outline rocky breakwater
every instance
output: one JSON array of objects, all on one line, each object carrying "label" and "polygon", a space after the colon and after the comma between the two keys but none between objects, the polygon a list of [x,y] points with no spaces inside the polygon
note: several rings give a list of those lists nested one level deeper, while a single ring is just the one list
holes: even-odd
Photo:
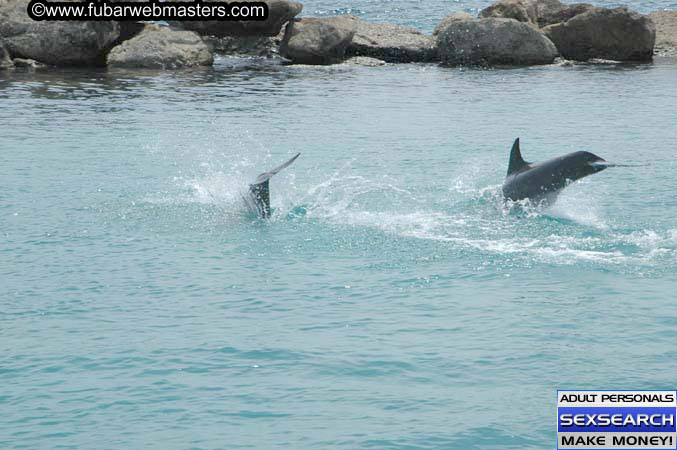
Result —
[{"label": "rocky breakwater", "polygon": [[558,56],[583,61],[596,58],[623,61],[651,61],[656,41],[658,54],[677,54],[677,11],[658,11],[647,16],[622,8],[601,8],[585,3],[564,4],[557,0],[500,0],[481,11],[477,19],[462,11],[444,17],[431,36],[413,28],[394,24],[368,22],[351,15],[316,18],[296,18],[303,8],[301,3],[288,0],[266,0],[270,14],[264,21],[175,21],[168,27],[131,22],[101,21],[33,21],[25,11],[30,0],[0,0],[0,70],[10,70],[15,67],[43,67],[47,65],[107,65],[111,67],[171,69],[209,65],[213,63],[213,52],[271,57],[279,54],[295,64],[334,64],[352,60],[354,64],[380,65],[385,63],[440,62],[445,65],[481,65],[488,66],[549,64]]},{"label": "rocky breakwater", "polygon": [[[297,2],[282,0],[265,0],[269,7],[269,17],[263,21],[196,21],[174,22],[172,27],[163,27],[133,22],[99,21],[35,21],[27,15],[28,0],[0,0],[0,69],[10,69],[19,65],[32,67],[81,65],[88,66],[101,66],[107,64],[114,67],[171,69],[213,64],[212,46],[204,44],[201,34],[210,35],[259,39],[278,34],[282,26],[301,11],[302,5]],[[197,33],[186,29],[196,28]]]},{"label": "rocky breakwater", "polygon": [[333,17],[296,19],[287,25],[286,32],[280,48],[280,54],[294,63],[309,64],[324,64],[337,63],[347,58],[359,57],[363,59],[366,57],[381,61],[396,63],[423,62],[438,61],[438,56],[434,38],[412,28],[398,25],[367,22],[351,15]]},{"label": "rocky breakwater", "polygon": [[284,0],[264,0],[268,7],[268,19],[261,21],[171,21],[170,25],[179,29],[193,31],[199,34],[213,52],[219,54],[240,56],[263,57],[271,58],[278,55],[280,44],[284,36],[284,26],[302,12],[304,6],[299,2]]},{"label": "rocky breakwater", "polygon": [[[268,16],[265,20],[235,21],[220,21],[216,20],[208,21],[190,20],[192,21],[171,21],[170,24],[179,28],[186,30],[194,31],[203,36],[213,36],[218,37],[235,36],[239,37],[254,36],[274,36],[278,34],[284,25],[298,15],[303,10],[303,5],[298,2],[283,0],[262,0],[268,5]],[[247,3],[255,0],[245,0],[238,3]]]},{"label": "rocky breakwater", "polygon": [[52,65],[100,65],[104,63],[107,52],[113,47],[120,35],[120,28],[118,22],[108,21],[35,21],[29,17],[26,11],[29,0],[15,0],[4,3],[0,8],[0,40],[12,58],[30,59]]},{"label": "rocky breakwater", "polygon": [[583,61],[595,58],[622,61],[648,61],[652,59],[656,33],[654,24],[650,17],[624,8],[602,8],[583,3],[564,4],[556,0],[500,0],[480,12],[481,18],[509,18],[525,23],[542,32],[554,43],[561,56],[568,59]]},{"label": "rocky breakwater", "polygon": [[490,6],[482,10],[479,15],[480,18],[510,18],[533,25],[537,28],[542,28],[548,25],[563,22],[577,15],[592,9],[592,5],[585,3],[564,4],[557,0],[499,0]]},{"label": "rocky breakwater", "polygon": [[432,36],[425,34],[414,28],[405,26],[383,23],[370,23],[353,16],[349,16],[355,24],[356,31],[352,41],[347,49],[347,56],[363,56],[370,57],[393,63],[424,62],[433,62],[439,60],[435,41]]}]

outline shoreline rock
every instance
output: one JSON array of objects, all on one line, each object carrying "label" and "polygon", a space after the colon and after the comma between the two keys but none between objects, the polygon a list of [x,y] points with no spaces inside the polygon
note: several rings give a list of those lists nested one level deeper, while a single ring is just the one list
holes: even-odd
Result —
[{"label": "shoreline rock", "polygon": [[398,25],[383,23],[373,23],[364,21],[354,16],[345,16],[356,22],[356,31],[352,41],[347,50],[346,55],[351,56],[366,56],[394,63],[425,62],[435,62],[439,60],[434,39],[414,28]]},{"label": "shoreline rock", "polygon": [[593,5],[586,3],[581,3],[565,4],[557,0],[536,0],[536,14],[537,24],[539,28],[558,23],[564,22],[578,15],[587,12],[595,7]]},{"label": "shoreline rock", "polygon": [[622,7],[613,9],[593,8],[566,21],[544,27],[542,31],[554,42],[561,55],[568,59],[583,61],[595,58],[620,61],[648,61],[652,60],[656,31],[652,20],[648,17]]},{"label": "shoreline rock", "polygon": [[295,63],[312,64],[339,63],[373,65],[389,63],[423,63],[440,62],[444,64],[513,65],[548,64],[554,60],[551,43],[562,57],[578,61],[608,60],[649,62],[654,55],[677,56],[677,11],[658,11],[645,15],[623,8],[603,8],[584,3],[565,4],[558,0],[499,0],[481,11],[477,20],[465,12],[455,12],[442,19],[431,36],[413,28],[396,24],[368,22],[351,15],[294,19],[303,9],[303,4],[290,0],[264,0],[270,7],[270,17],[265,21],[176,21],[171,23],[193,32],[135,22],[100,21],[34,21],[25,13],[29,0],[0,0],[0,70],[22,65],[22,61],[33,61],[24,65],[80,65],[157,68],[176,68],[212,64],[214,51],[226,55],[273,58],[281,54]]},{"label": "shoreline rock", "polygon": [[119,24],[120,30],[119,36],[114,45],[118,45],[127,40],[131,39],[136,36],[145,29],[146,23],[133,21],[126,21],[122,22],[116,22]]},{"label": "shoreline rock", "polygon": [[667,10],[663,11],[658,11],[651,13],[648,15],[654,23],[656,30],[656,40],[654,50],[654,54],[661,56],[677,56],[677,10]]},{"label": "shoreline rock", "polygon": [[548,25],[567,21],[577,15],[585,12],[593,8],[592,4],[582,3],[565,4],[557,0],[499,0],[483,10],[479,13],[479,18],[512,18],[516,20],[530,24],[538,28],[542,28]]},{"label": "shoreline rock", "polygon": [[[375,23],[367,22],[353,15],[340,15],[336,16],[317,18],[307,18],[295,19],[294,22],[302,22],[312,20],[327,22],[344,29],[355,29],[354,35],[347,47],[345,53],[345,58],[358,57],[368,57],[391,63],[438,62],[439,58],[434,38],[410,27],[385,23]],[[289,30],[294,30],[294,26],[288,27]]]},{"label": "shoreline rock", "polygon": [[259,57],[264,58],[271,58],[279,55],[279,43],[281,40],[276,37],[260,36],[246,36],[242,37],[228,36],[224,37],[204,36],[201,38],[208,46],[212,53],[229,56]]},{"label": "shoreline rock", "polygon": [[384,61],[379,59],[369,57],[359,56],[355,56],[357,57],[352,57],[344,61],[342,64],[352,66],[375,67],[384,66],[388,64]]},{"label": "shoreline rock", "polygon": [[480,11],[478,18],[500,18],[513,19],[521,22],[534,24],[537,23],[537,15],[535,3],[528,0],[499,0]]},{"label": "shoreline rock", "polygon": [[596,58],[600,59],[624,61],[651,61],[655,39],[655,30],[651,18],[625,8],[603,8],[584,3],[565,4],[557,0],[499,0],[480,12],[479,17],[499,17],[512,18],[531,25],[546,34],[555,45],[562,56],[569,59],[584,61]]},{"label": "shoreline rock", "polygon": [[457,21],[474,20],[474,17],[468,13],[464,12],[455,12],[443,18],[441,22],[437,25],[432,34],[433,38],[436,38],[439,34],[442,31],[452,23]]},{"label": "shoreline rock", "polygon": [[15,58],[13,61],[15,67],[22,67],[27,68],[32,70],[37,69],[43,69],[49,67],[45,65],[34,60],[30,59]]},{"label": "shoreline rock", "polygon": [[0,7],[0,38],[12,57],[33,59],[39,62],[54,65],[103,65],[106,54],[119,37],[119,23],[112,21],[34,21],[27,15],[26,10],[29,0],[16,0]]},{"label": "shoreline rock", "polygon": [[[169,24],[182,29],[196,32],[202,36],[214,36],[218,37],[235,36],[243,37],[246,36],[273,36],[277,35],[285,24],[302,12],[303,4],[295,1],[279,0],[256,0],[263,1],[268,5],[269,14],[267,19],[263,21],[220,21],[216,20],[208,21],[170,21]],[[252,0],[239,0],[244,3]]]},{"label": "shoreline rock", "polygon": [[107,62],[108,67],[125,68],[175,69],[184,67],[205,66],[213,64],[213,56],[210,50],[197,33],[190,31],[172,29],[149,24],[138,34],[134,37],[113,48],[108,55]]},{"label": "shoreline rock", "polygon": [[3,45],[0,40],[0,71],[5,70],[11,69],[15,67],[15,65],[11,58],[9,53]]},{"label": "shoreline rock", "polygon": [[517,66],[547,64],[553,63],[558,54],[555,45],[544,34],[525,23],[514,19],[500,18],[484,18],[477,20],[463,20],[450,22],[437,36],[437,44],[442,64],[447,65],[472,65],[489,66],[504,65]]},{"label": "shoreline rock", "polygon": [[342,16],[335,16],[326,18],[305,18],[292,20],[287,24],[284,37],[279,50],[282,56],[298,64],[313,64],[320,65],[337,63],[342,61],[346,54],[346,50],[353,39],[357,28],[355,21],[348,17]]}]

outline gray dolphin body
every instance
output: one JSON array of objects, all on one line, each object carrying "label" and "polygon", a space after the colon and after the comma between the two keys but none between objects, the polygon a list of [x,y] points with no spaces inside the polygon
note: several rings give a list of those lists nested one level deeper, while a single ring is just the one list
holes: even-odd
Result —
[{"label": "gray dolphin body", "polygon": [[276,174],[293,163],[299,157],[300,153],[297,153],[294,157],[277,167],[259,175],[253,183],[249,185],[248,193],[243,198],[250,212],[262,218],[268,219],[271,213],[270,200],[269,180]]},{"label": "gray dolphin body", "polygon": [[527,163],[522,157],[519,144],[519,138],[517,138],[512,147],[507,175],[502,188],[504,198],[515,201],[530,199],[535,201],[546,200],[546,202],[554,202],[559,192],[570,183],[613,166],[600,157],[589,152],[579,151],[538,163]]}]

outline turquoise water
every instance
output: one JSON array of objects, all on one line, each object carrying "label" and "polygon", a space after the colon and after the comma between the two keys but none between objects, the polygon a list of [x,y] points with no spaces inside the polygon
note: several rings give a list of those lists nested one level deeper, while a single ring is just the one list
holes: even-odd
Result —
[{"label": "turquoise water", "polygon": [[[537,449],[554,447],[555,390],[583,388],[631,389],[674,388],[677,375],[677,199],[675,192],[677,125],[677,60],[661,59],[650,65],[574,65],[501,70],[465,70],[427,65],[393,65],[385,67],[284,67],[271,62],[222,58],[213,69],[162,73],[64,69],[32,74],[18,71],[0,75],[0,382],[0,448],[52,448]],[[540,160],[575,150],[590,150],[613,162],[650,164],[644,167],[610,169],[569,187],[550,210],[506,208],[499,196],[512,140],[519,135],[526,159]],[[273,218],[265,223],[248,215],[240,200],[241,189],[261,171],[274,166],[300,150],[300,160],[272,180]]]}]

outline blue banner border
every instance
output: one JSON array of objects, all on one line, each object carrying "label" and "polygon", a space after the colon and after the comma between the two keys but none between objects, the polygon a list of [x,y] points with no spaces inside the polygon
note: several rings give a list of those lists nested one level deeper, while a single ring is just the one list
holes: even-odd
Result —
[{"label": "blue banner border", "polygon": [[[556,407],[555,424],[556,450],[573,450],[570,448],[559,448],[559,430],[558,432],[559,425],[559,407],[557,406],[559,402],[559,391],[576,392],[674,392],[677,396],[677,390],[669,389],[645,389],[641,390],[627,389],[557,389],[556,392],[555,403]],[[644,450],[639,448],[614,449],[604,447],[606,448],[595,448],[595,450]],[[677,450],[677,438],[675,448]],[[647,450],[654,450],[652,449],[644,449]]]}]

